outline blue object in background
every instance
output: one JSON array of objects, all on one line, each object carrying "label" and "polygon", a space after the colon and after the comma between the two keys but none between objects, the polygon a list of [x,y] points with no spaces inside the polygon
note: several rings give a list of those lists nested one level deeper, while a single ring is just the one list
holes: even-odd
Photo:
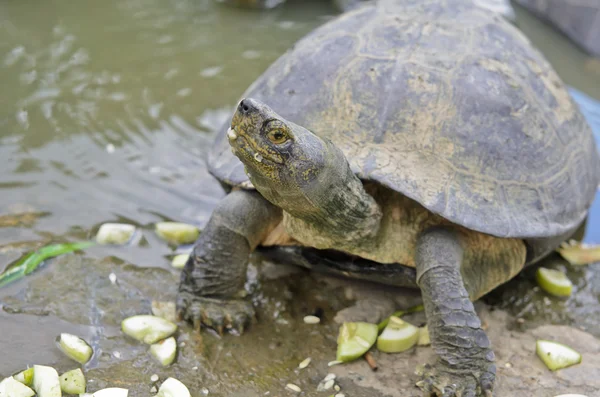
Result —
[{"label": "blue object in background", "polygon": [[[584,116],[591,127],[595,138],[597,147],[600,152],[600,101],[596,100],[585,94],[573,88],[569,88],[569,92],[575,101],[579,106]],[[600,194],[597,193],[595,200],[591,207],[585,236],[583,242],[590,244],[600,244]]]}]

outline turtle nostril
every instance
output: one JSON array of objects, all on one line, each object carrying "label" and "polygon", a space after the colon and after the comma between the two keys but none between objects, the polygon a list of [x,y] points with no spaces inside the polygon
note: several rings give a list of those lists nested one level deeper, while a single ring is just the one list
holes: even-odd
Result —
[{"label": "turtle nostril", "polygon": [[245,115],[249,113],[251,109],[251,107],[248,102],[247,100],[242,100],[239,105],[238,108],[240,112],[241,113]]}]

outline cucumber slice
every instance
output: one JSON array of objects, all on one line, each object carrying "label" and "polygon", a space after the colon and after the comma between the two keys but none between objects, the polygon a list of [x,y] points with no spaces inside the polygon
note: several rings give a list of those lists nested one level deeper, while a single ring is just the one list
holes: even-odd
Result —
[{"label": "cucumber slice", "polygon": [[376,341],[378,332],[377,325],[363,322],[347,322],[340,327],[339,334],[337,341],[338,345],[336,357],[338,361],[346,362],[354,360],[360,357],[370,349]]},{"label": "cucumber slice", "polygon": [[572,283],[565,274],[557,270],[540,267],[537,269],[536,276],[537,283],[542,289],[551,294],[560,297],[567,297],[571,295],[573,286]]},{"label": "cucumber slice", "polygon": [[39,397],[60,397],[62,396],[59,378],[57,371],[51,367],[39,365],[34,365],[33,388]]},{"label": "cucumber slice", "polygon": [[431,344],[430,337],[428,330],[428,326],[426,324],[424,327],[420,327],[419,330],[419,336],[417,341],[417,345],[422,346],[427,346]]},{"label": "cucumber slice", "polygon": [[388,324],[376,341],[378,350],[387,353],[396,353],[405,351],[414,346],[419,338],[419,329],[413,325],[402,320],[399,317],[391,316]]},{"label": "cucumber slice", "polygon": [[62,374],[59,379],[62,392],[69,394],[80,394],[85,393],[86,389],[86,382],[85,377],[81,369],[75,369]]},{"label": "cucumber slice", "polygon": [[565,243],[559,248],[557,250],[563,258],[573,265],[585,265],[600,261],[600,246],[596,245],[592,246],[576,242],[573,244]]},{"label": "cucumber slice", "polygon": [[536,343],[536,352],[539,357],[549,369],[553,371],[581,363],[582,359],[581,354],[567,346],[556,342],[544,340],[538,340]]},{"label": "cucumber slice", "polygon": [[93,393],[91,397],[127,397],[128,395],[128,389],[121,388],[117,388],[113,387],[114,388],[108,388],[102,389]]},{"label": "cucumber slice", "polygon": [[127,244],[132,238],[136,232],[136,228],[134,225],[115,223],[104,223],[99,229],[96,236],[96,240],[99,244],[108,245],[110,244],[123,245]]},{"label": "cucumber slice", "polygon": [[153,356],[164,366],[169,366],[174,360],[176,356],[177,346],[176,341],[174,337],[170,337],[150,346],[150,351]]},{"label": "cucumber slice", "polygon": [[183,383],[176,379],[170,377],[165,380],[160,387],[155,397],[191,397],[190,393],[187,387]]},{"label": "cucumber slice", "polygon": [[180,254],[173,257],[171,264],[173,268],[181,269],[184,268],[190,255],[188,254]]},{"label": "cucumber slice", "polygon": [[29,368],[25,370],[24,370],[13,376],[14,379],[22,383],[27,386],[32,386],[33,382],[33,368]]},{"label": "cucumber slice", "polygon": [[150,315],[136,315],[123,320],[121,326],[124,333],[138,340],[148,344],[153,344],[172,335],[177,329],[177,325],[163,318]]},{"label": "cucumber slice", "polygon": [[91,357],[93,353],[91,346],[83,339],[75,335],[70,334],[66,333],[63,333],[58,336],[56,341],[59,348],[62,352],[70,358],[82,364],[87,363]]},{"label": "cucumber slice", "polygon": [[32,389],[20,382],[15,380],[13,376],[6,378],[0,382],[0,397],[32,397],[35,393]]},{"label": "cucumber slice", "polygon": [[587,396],[579,394],[564,394],[562,395],[558,395],[554,397],[587,397]]},{"label": "cucumber slice", "polygon": [[175,222],[160,222],[155,224],[155,233],[161,238],[172,244],[178,245],[194,243],[200,234],[199,229],[192,225]]}]

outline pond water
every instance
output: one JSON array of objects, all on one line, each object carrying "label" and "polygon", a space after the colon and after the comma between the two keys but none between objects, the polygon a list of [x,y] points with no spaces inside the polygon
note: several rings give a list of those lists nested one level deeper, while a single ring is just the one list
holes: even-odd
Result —
[{"label": "pond water", "polygon": [[[0,378],[36,362],[70,370],[71,363],[59,354],[52,343],[58,332],[75,332],[89,339],[99,353],[88,366],[96,388],[120,382],[138,395],[149,393],[152,372],[177,376],[199,390],[210,389],[210,395],[262,395],[271,385],[285,382],[283,369],[307,357],[310,346],[328,346],[320,355],[332,358],[337,328],[330,324],[313,333],[295,321],[319,307],[330,314],[344,306],[344,298],[335,293],[310,294],[311,277],[282,275],[283,282],[258,288],[269,319],[254,327],[245,338],[229,338],[226,343],[211,335],[202,340],[183,332],[178,340],[187,344],[174,367],[163,371],[148,358],[145,347],[120,337],[119,324],[122,317],[148,311],[151,299],[173,300],[179,273],[168,265],[171,249],[155,237],[151,230],[154,221],[178,220],[203,226],[223,193],[218,183],[208,175],[204,162],[215,129],[231,114],[231,109],[245,88],[273,61],[302,36],[337,13],[328,0],[293,0],[274,10],[264,13],[226,7],[212,0],[77,0],[34,1],[0,1],[0,262],[0,270],[30,250],[48,243],[88,239],[101,223],[112,221],[134,223],[144,230],[143,242],[135,248],[94,247],[81,254],[63,256],[25,279],[0,291]],[[578,290],[570,300],[546,304],[540,291],[532,291],[531,275],[524,274],[488,299],[534,322],[574,323],[600,334],[600,267],[571,268],[566,267]],[[600,61],[589,58],[559,34],[517,8],[518,25],[545,54],[577,97],[600,135],[600,87]],[[585,241],[600,243],[600,200],[594,206]],[[108,281],[109,273],[117,274],[117,285]]]}]

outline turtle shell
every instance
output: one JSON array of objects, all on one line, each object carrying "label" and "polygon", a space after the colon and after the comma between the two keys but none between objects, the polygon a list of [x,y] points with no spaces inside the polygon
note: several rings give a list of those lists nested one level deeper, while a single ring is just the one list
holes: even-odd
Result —
[{"label": "turtle shell", "polygon": [[[561,81],[546,59],[533,47],[521,32],[496,14],[474,6],[471,0],[380,0],[378,4],[341,15],[306,36],[265,71],[243,95],[263,101],[284,117],[337,144],[345,154],[353,171],[362,179],[376,181],[415,200],[431,211],[468,228],[501,237],[544,238],[562,235],[576,228],[584,219],[598,187],[600,164],[591,130]],[[214,176],[230,185],[252,188],[242,164],[230,151],[224,125],[209,158],[209,169]]]}]

